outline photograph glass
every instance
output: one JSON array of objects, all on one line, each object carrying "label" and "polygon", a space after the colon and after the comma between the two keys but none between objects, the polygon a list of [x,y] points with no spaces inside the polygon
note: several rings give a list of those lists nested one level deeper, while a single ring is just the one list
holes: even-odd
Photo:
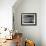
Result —
[{"label": "photograph glass", "polygon": [[21,16],[21,25],[36,25],[37,18],[36,15],[37,17],[36,13],[22,13]]}]

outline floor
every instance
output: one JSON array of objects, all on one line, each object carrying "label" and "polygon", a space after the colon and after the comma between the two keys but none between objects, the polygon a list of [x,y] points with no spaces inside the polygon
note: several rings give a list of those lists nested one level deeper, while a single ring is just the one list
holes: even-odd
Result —
[{"label": "floor", "polygon": [[6,40],[6,42],[2,43],[0,46],[16,46],[15,41],[15,39],[11,40]]},{"label": "floor", "polygon": [[[1,37],[0,42],[0,46],[23,46],[22,43],[23,45],[22,40],[23,42],[22,37],[21,35],[23,34],[19,33],[17,33],[11,38],[14,38],[10,40],[2,39]],[[4,42],[2,41],[7,40]],[[2,44],[2,42],[3,42],[3,43]]]}]

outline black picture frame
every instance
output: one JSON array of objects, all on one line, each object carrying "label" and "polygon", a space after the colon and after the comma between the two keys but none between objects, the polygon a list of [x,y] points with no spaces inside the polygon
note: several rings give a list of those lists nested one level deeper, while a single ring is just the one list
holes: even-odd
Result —
[{"label": "black picture frame", "polygon": [[25,25],[29,26],[32,25],[30,26],[37,25],[37,13],[21,13],[21,25],[23,25],[27,26]]}]

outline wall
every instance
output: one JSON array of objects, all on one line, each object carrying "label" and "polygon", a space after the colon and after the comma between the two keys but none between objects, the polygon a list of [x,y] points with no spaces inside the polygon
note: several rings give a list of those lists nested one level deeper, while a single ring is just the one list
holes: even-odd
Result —
[{"label": "wall", "polygon": [[10,29],[12,29],[12,8],[13,4],[17,1],[15,0],[0,0],[0,27],[6,27]]},{"label": "wall", "polygon": [[[22,32],[23,34],[24,39],[27,39],[25,38],[29,39],[34,40],[36,45],[37,46],[41,46],[41,36],[40,23],[40,15],[41,5],[41,1],[39,0],[24,0],[18,5],[19,4],[14,5],[13,8],[14,19],[15,21],[14,22],[15,26],[15,30],[18,30],[18,32]],[[22,26],[21,23],[21,13],[37,13],[37,25],[35,26]],[[18,2],[19,2],[19,1],[18,0]],[[17,8],[16,6],[17,5]]]},{"label": "wall", "polygon": [[41,22],[40,26],[41,32],[41,36],[42,46],[46,46],[46,0],[42,0],[41,3],[41,19],[40,24]]}]

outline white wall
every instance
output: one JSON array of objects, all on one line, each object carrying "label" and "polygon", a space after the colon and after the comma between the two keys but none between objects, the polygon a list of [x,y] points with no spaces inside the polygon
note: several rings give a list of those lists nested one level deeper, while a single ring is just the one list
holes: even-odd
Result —
[{"label": "white wall", "polygon": [[41,25],[40,23],[41,27],[40,25],[41,33],[41,34],[42,46],[46,46],[46,0],[42,0],[41,3]]},{"label": "white wall", "polygon": [[0,0],[0,27],[6,27],[10,29],[12,28],[12,7],[16,1],[17,0]]},{"label": "white wall", "polygon": [[[35,41],[36,46],[41,46],[41,36],[40,23],[40,18],[41,20],[40,15],[41,3],[41,1],[39,0],[23,0],[19,5],[18,4],[16,8],[16,5],[14,5],[13,10],[15,22],[14,21],[15,26],[15,30],[18,30],[18,32],[22,32],[23,33],[23,37],[26,38],[30,39]],[[35,26],[21,26],[21,13],[37,13],[37,25]],[[19,1],[18,0],[18,2],[19,2]]]}]

